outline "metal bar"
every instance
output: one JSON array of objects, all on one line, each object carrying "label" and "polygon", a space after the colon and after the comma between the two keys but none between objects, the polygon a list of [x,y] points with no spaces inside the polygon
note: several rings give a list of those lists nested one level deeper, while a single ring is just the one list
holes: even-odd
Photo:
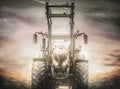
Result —
[{"label": "metal bar", "polygon": [[74,52],[73,54],[74,50],[74,44],[75,46],[74,41],[74,33],[73,35],[74,29],[74,3],[70,4],[72,5],[71,11],[70,22],[70,26],[71,34],[70,32],[71,40],[71,57],[74,58]]},{"label": "metal bar", "polygon": [[33,58],[33,61],[41,61],[45,62],[45,59],[43,58]]},{"label": "metal bar", "polygon": [[52,25],[51,27],[52,24],[50,16],[49,18],[50,9],[51,8],[47,7],[49,3],[49,0],[48,1],[47,3],[46,1],[46,14],[48,25],[48,45],[49,43],[48,48],[49,48],[48,53],[49,57],[51,57],[51,47],[52,49],[51,45],[52,47],[51,37],[51,33]]},{"label": "metal bar", "polygon": [[68,17],[68,18],[72,15],[68,14],[49,14],[50,17]]},{"label": "metal bar", "polygon": [[71,8],[73,6],[71,5],[63,4],[65,5],[47,5],[47,7],[54,7],[52,8],[56,7],[54,8],[58,7],[59,9],[59,7],[66,8]]},{"label": "metal bar", "polygon": [[85,59],[81,60],[83,59],[77,59],[76,63],[77,62],[89,62],[89,61]]}]

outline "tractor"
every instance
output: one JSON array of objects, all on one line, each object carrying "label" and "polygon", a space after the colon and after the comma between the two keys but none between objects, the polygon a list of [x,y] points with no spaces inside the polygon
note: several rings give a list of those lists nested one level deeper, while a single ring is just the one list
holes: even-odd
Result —
[{"label": "tractor", "polygon": [[[33,42],[34,44],[38,43],[38,38],[41,39],[40,42],[41,43],[40,48],[40,54],[37,58],[33,58],[32,69],[32,81],[31,88],[34,89],[88,89],[88,60],[86,60],[85,55],[81,54],[81,43],[80,45],[76,47],[76,43],[78,38],[81,37],[84,39],[82,40],[84,44],[87,44],[88,38],[86,34],[85,33],[81,33],[78,29],[77,32],[74,32],[74,11],[75,7],[74,2],[73,0],[66,0],[70,2],[69,3],[67,2],[64,4],[52,4],[47,0],[45,3],[46,11],[46,15],[48,28],[48,32],[44,32],[40,31],[41,32],[35,32],[33,35]],[[69,20],[70,28],[70,34],[68,35],[58,35],[52,34],[52,18],[67,18],[71,20]],[[68,12],[58,13],[54,13],[51,11],[55,8],[65,8],[69,9],[69,14]]]}]

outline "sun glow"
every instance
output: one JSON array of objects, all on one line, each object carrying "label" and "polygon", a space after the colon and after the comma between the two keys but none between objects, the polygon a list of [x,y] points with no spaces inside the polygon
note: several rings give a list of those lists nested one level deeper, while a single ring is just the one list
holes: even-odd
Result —
[{"label": "sun glow", "polygon": [[89,60],[90,54],[90,53],[84,50],[85,51],[81,51],[80,54],[85,57],[85,59]]},{"label": "sun glow", "polygon": [[97,55],[99,54],[96,54],[86,49],[82,49],[81,53],[80,51],[81,56],[82,54],[84,58],[90,62],[88,62],[89,64],[89,74],[92,75],[99,73],[104,73],[109,72],[113,70],[113,68],[105,66],[103,63],[103,60],[98,59],[92,56]]},{"label": "sun glow", "polygon": [[[89,76],[93,76],[94,78],[97,77],[93,75],[104,73],[110,72],[114,69],[110,67],[106,67],[106,66],[102,64],[103,60],[98,59],[97,60],[96,55],[101,56],[97,53],[93,52],[84,46],[83,47],[80,53],[84,55],[86,60],[88,60],[89,66]],[[27,51],[23,51],[21,48],[22,52],[21,50],[21,54],[30,56],[31,58],[31,62],[27,65],[28,69],[27,67],[25,71],[27,71],[27,73],[31,73],[31,68],[32,58],[35,58],[39,56],[40,54],[40,45],[37,44],[33,45],[30,47],[29,46],[30,49],[28,50],[33,50],[28,52],[29,51],[25,52]],[[23,49],[26,50],[28,49]]]}]

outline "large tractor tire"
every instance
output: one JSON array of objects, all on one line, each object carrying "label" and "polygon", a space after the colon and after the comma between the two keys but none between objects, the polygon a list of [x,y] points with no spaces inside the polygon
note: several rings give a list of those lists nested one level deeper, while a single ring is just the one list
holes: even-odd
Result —
[{"label": "large tractor tire", "polygon": [[46,69],[47,65],[46,67],[46,62],[42,61],[33,61],[32,68],[32,89],[52,89],[51,86],[52,88],[51,84],[52,86],[51,82],[52,84],[51,79],[51,78],[47,76],[45,76],[46,74]]},{"label": "large tractor tire", "polygon": [[88,89],[88,84],[89,86],[88,81],[89,76],[88,67],[88,61],[86,60],[81,60],[78,62],[76,62],[75,75],[75,81],[76,85],[75,83],[76,88],[74,89]]},{"label": "large tractor tire", "polygon": [[32,89],[45,89],[45,66],[46,66],[45,62],[41,61],[33,61],[32,68]]}]

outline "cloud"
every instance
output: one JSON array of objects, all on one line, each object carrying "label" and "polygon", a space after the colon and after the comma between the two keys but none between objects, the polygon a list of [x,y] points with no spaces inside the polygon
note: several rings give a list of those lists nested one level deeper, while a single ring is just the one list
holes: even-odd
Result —
[{"label": "cloud", "polygon": [[[45,14],[45,10],[43,6],[39,7],[40,8],[31,6],[28,8],[12,7],[8,5],[5,6],[3,6],[0,10],[0,51],[1,49],[0,56],[0,61],[1,61],[0,65],[6,69],[12,71],[20,71],[30,73],[32,60],[32,56],[34,52],[34,49],[32,43],[32,36],[35,31],[46,31],[47,29],[47,23]],[[112,5],[113,6],[108,8],[110,9],[114,8],[106,13],[107,9],[108,10],[106,7],[110,6],[111,6],[110,3],[104,3],[100,1],[98,2],[93,2],[86,0],[80,0],[80,2],[75,4],[77,4],[77,6],[75,12],[75,30],[79,28],[82,32],[86,32],[87,35],[88,33],[89,39],[89,43],[86,50],[88,49],[91,54],[91,60],[95,61],[94,62],[93,64],[95,63],[99,63],[99,65],[102,60],[103,62],[104,57],[109,56],[106,54],[109,50],[110,51],[119,47],[119,43],[118,41],[120,37],[119,35],[120,31],[119,32],[118,26],[114,25],[111,21],[107,21],[103,20],[103,18],[112,17],[112,16],[117,17],[118,9],[117,7],[113,8],[116,5]],[[61,31],[61,29],[57,30],[58,28],[57,26],[61,27],[65,27],[57,25],[55,28],[56,31]],[[102,8],[101,5],[104,5],[105,7],[106,9]],[[60,23],[54,22],[53,21],[53,25],[55,23],[59,24]],[[110,14],[108,13],[112,12],[112,10],[113,12],[114,13]],[[13,4],[16,6],[19,4]],[[115,12],[115,14],[113,10],[116,9]],[[110,48],[113,47],[114,45],[114,48]],[[63,21],[64,20],[60,21],[63,22]],[[83,11],[86,10],[85,12]]]},{"label": "cloud", "polygon": [[6,71],[2,68],[0,68],[0,73],[2,73]]},{"label": "cloud", "polygon": [[[43,14],[39,14],[39,19],[40,17],[41,19],[42,20],[38,19],[38,15],[37,17],[38,14],[36,14],[36,17],[32,15],[34,13],[31,13],[39,8],[32,8],[24,10],[25,9],[15,9],[6,7],[2,7],[0,10],[0,16],[1,20],[5,21],[5,20],[9,19],[7,20],[11,19],[12,21],[19,20],[19,21],[28,25],[37,25],[35,24],[40,25],[46,21],[44,21],[45,17],[45,15],[43,18]],[[25,11],[29,10],[28,11],[28,12]]]},{"label": "cloud", "polygon": [[120,67],[120,49],[117,49],[107,55],[111,56],[110,57],[105,59],[104,64],[104,65],[109,66],[116,66]]}]

